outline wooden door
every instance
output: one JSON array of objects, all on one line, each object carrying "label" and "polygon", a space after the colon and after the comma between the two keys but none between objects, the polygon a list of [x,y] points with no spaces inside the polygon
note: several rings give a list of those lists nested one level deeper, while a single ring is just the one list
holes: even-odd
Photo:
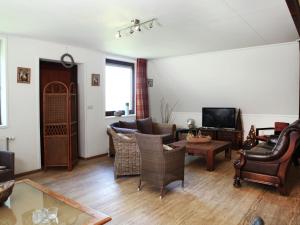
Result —
[{"label": "wooden door", "polygon": [[64,166],[71,170],[78,158],[78,125],[77,80],[77,66],[70,68],[65,68],[59,62],[40,61],[40,106],[41,136],[42,164],[45,169],[51,166]]}]

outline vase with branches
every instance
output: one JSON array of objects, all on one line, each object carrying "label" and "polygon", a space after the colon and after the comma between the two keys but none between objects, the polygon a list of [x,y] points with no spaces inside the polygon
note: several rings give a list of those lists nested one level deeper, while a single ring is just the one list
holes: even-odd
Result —
[{"label": "vase with branches", "polygon": [[160,111],[161,115],[161,119],[162,123],[169,123],[171,118],[171,116],[175,107],[177,104],[177,102],[172,105],[170,105],[163,97],[161,100]]}]

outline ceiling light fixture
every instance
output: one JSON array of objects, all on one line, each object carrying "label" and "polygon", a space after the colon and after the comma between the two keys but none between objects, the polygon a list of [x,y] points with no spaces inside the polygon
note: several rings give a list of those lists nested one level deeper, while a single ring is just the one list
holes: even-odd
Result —
[{"label": "ceiling light fixture", "polygon": [[116,34],[116,38],[120,38],[126,34],[132,34],[136,31],[141,32],[143,27],[147,29],[149,29],[153,28],[154,22],[155,21],[158,19],[154,18],[143,22],[139,21],[141,20],[135,19],[130,22],[133,24],[125,28],[118,30]]},{"label": "ceiling light fixture", "polygon": [[121,38],[121,33],[122,32],[118,31],[115,36],[117,37],[115,38]]},{"label": "ceiling light fixture", "polygon": [[152,20],[150,24],[149,22],[149,27],[150,29],[153,28],[153,22]]}]

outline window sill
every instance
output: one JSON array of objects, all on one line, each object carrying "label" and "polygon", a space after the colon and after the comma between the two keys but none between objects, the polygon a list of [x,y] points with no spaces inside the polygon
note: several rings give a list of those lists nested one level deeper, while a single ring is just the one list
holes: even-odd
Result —
[{"label": "window sill", "polygon": [[9,127],[6,125],[0,125],[0,129],[5,129]]},{"label": "window sill", "polygon": [[136,117],[136,114],[130,114],[128,115],[124,116],[126,115],[118,116],[106,116],[105,119],[109,119],[122,118],[129,118]]}]

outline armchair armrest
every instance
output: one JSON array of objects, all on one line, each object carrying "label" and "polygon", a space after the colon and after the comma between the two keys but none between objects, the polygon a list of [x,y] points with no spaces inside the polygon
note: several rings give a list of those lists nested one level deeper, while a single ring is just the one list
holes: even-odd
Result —
[{"label": "armchair armrest", "polygon": [[176,168],[184,166],[185,150],[185,146],[180,146],[182,147],[177,147],[172,150],[166,151],[164,151],[164,156],[167,169],[168,167],[171,171],[173,169],[171,168]]},{"label": "armchair armrest", "polygon": [[152,125],[153,133],[156,134],[172,134],[175,138],[176,129],[176,125],[174,124],[158,123],[153,122]]},{"label": "armchair armrest", "polygon": [[0,165],[2,166],[6,166],[7,168],[12,170],[13,172],[14,170],[14,160],[15,156],[13,152],[0,151]]}]

